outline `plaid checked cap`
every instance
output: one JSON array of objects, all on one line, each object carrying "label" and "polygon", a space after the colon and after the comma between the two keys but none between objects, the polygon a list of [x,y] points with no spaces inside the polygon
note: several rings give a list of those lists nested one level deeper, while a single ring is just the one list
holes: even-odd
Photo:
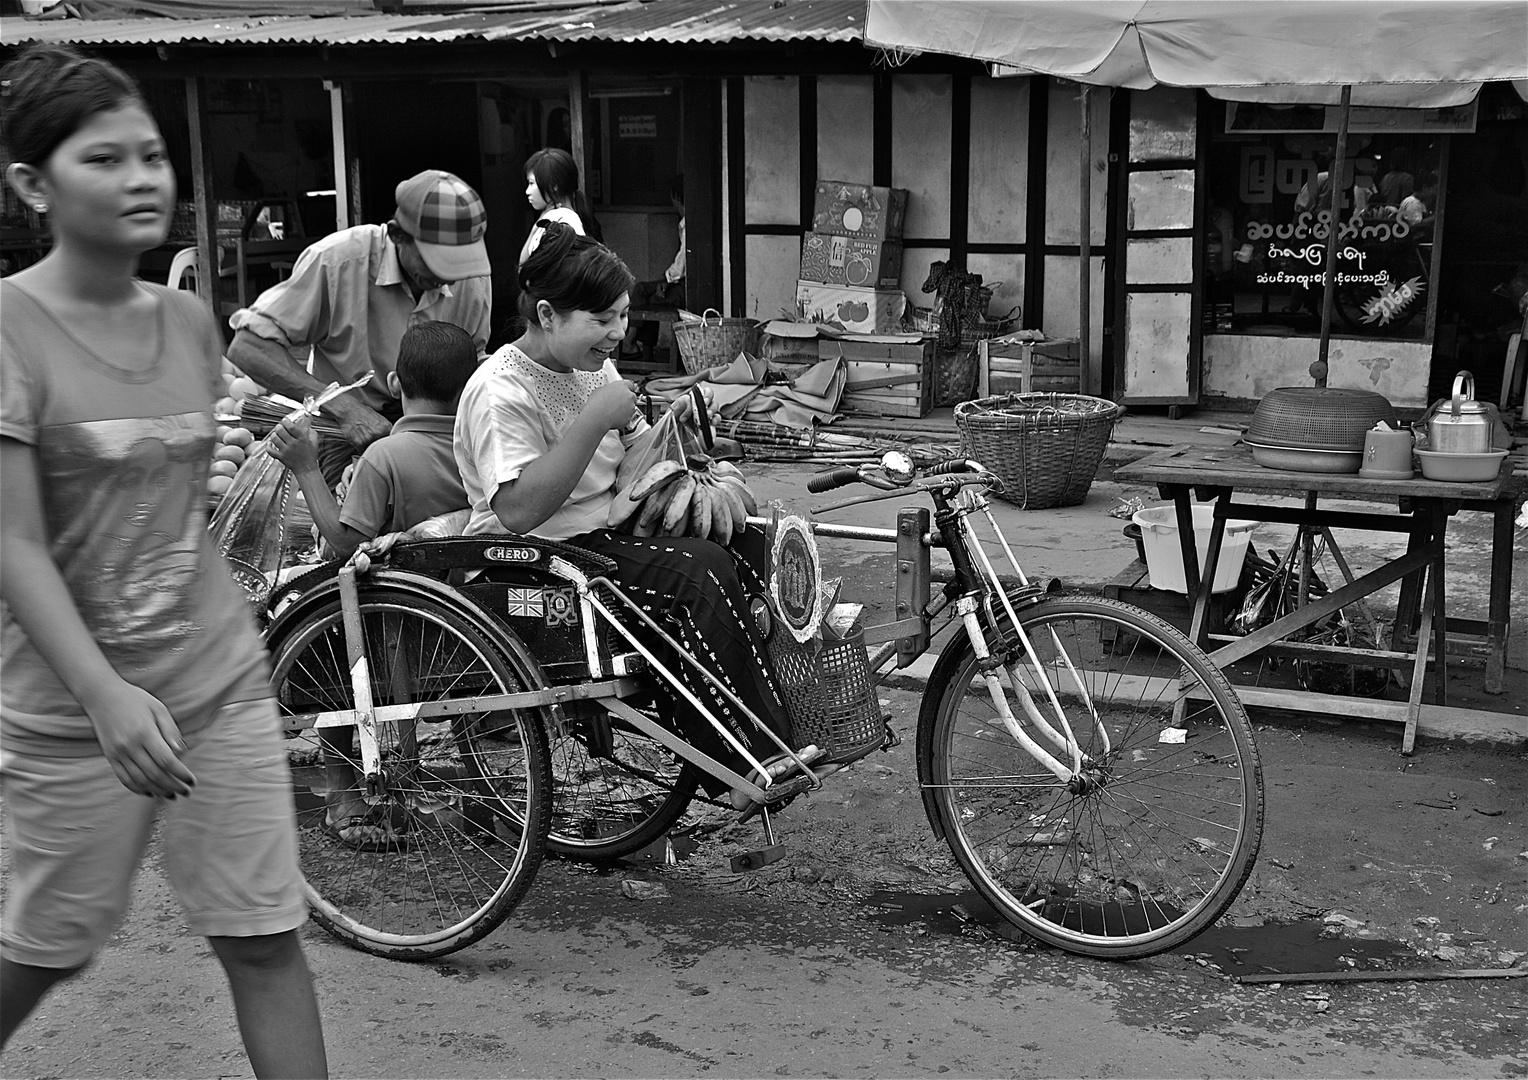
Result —
[{"label": "plaid checked cap", "polygon": [[483,238],[487,227],[485,206],[477,192],[454,174],[438,170],[426,170],[400,183],[395,190],[396,207],[395,219],[399,226],[413,238],[426,265],[443,281],[456,281],[468,277],[488,275],[491,270]]}]

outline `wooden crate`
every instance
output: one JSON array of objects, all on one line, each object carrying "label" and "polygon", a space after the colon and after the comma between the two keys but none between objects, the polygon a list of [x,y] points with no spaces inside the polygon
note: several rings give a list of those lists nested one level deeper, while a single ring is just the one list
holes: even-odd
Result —
[{"label": "wooden crate", "polygon": [[998,340],[978,342],[978,395],[984,396],[1013,392],[1052,392],[1076,394],[1081,392],[1081,372],[1077,339],[1065,338],[1033,342],[1005,342]]},{"label": "wooden crate", "polygon": [[841,358],[848,376],[841,407],[844,412],[890,416],[922,417],[932,409],[934,349],[933,339],[905,343],[858,341],[850,337],[841,339],[824,339],[819,342],[819,358],[825,360]]}]

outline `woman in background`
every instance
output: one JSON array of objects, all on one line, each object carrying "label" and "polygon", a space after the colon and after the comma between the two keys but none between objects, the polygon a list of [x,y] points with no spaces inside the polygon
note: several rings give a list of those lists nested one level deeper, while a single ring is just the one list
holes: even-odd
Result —
[{"label": "woman in background", "polygon": [[522,265],[539,244],[549,222],[557,221],[569,225],[577,233],[589,236],[598,241],[602,240],[602,231],[580,187],[580,178],[576,162],[568,152],[555,148],[547,148],[533,153],[526,163],[526,197],[538,218],[522,248],[517,265]]}]

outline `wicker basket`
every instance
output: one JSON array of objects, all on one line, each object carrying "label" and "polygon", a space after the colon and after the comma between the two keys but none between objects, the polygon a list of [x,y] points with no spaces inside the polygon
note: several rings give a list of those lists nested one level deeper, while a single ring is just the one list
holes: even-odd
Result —
[{"label": "wicker basket", "polygon": [[825,750],[824,762],[852,759],[879,745],[884,739],[885,727],[862,633],[856,632],[842,639],[798,643],[788,632],[779,627],[769,640],[769,652],[779,689],[792,723],[795,747],[803,748],[813,743]]},{"label": "wicker basket", "polygon": [[687,373],[696,374],[708,368],[729,364],[742,352],[757,357],[762,334],[762,325],[753,319],[724,317],[715,309],[706,309],[699,321],[688,320],[675,323],[673,335]]},{"label": "wicker basket", "polygon": [[1019,309],[1016,305],[1007,315],[996,317],[968,314],[960,329],[960,345],[956,348],[939,348],[936,353],[933,384],[932,407],[942,407],[955,405],[975,397],[979,379],[979,365],[978,342],[1008,333],[1019,320]]},{"label": "wicker basket", "polygon": [[1105,399],[1081,395],[1050,393],[1017,393],[972,400],[955,406],[955,421],[960,434],[960,454],[974,458],[1001,477],[1005,486],[998,496],[1022,509],[1039,509],[1080,504],[1084,500],[1101,463],[1112,429],[1125,409]]},{"label": "wicker basket", "polygon": [[975,347],[963,345],[955,349],[940,348],[935,351],[933,377],[932,406],[937,408],[954,405],[972,399],[976,393],[978,378],[978,358]]}]

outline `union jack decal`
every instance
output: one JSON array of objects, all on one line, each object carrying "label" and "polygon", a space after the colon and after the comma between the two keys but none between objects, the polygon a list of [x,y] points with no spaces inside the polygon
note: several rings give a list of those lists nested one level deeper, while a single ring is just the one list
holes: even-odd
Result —
[{"label": "union jack decal", "polygon": [[542,588],[517,588],[511,587],[506,590],[505,599],[506,615],[510,617],[539,618],[545,614],[546,606]]}]

